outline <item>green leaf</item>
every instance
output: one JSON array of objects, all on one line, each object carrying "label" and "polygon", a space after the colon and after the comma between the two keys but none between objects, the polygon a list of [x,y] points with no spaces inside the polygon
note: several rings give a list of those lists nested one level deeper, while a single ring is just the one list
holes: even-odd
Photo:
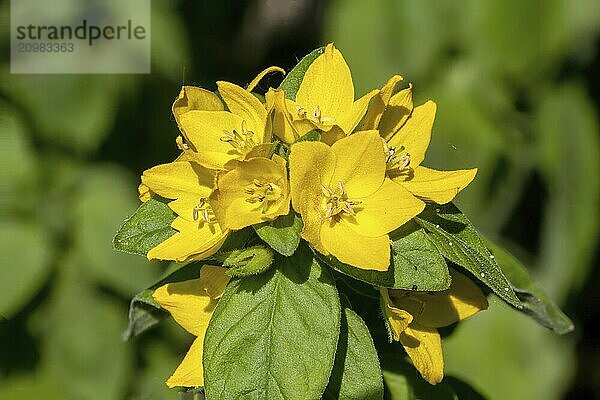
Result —
[{"label": "green leaf", "polygon": [[453,203],[443,205],[428,205],[425,209],[415,220],[427,230],[430,237],[444,256],[448,259],[469,271],[478,279],[491,289],[502,299],[517,308],[523,308],[509,282],[471,223]]},{"label": "green leaf", "polygon": [[287,215],[281,216],[273,221],[263,223],[255,225],[254,228],[259,237],[263,240],[279,253],[285,256],[291,256],[297,248],[300,242],[300,233],[303,226],[301,218],[292,210]]},{"label": "green leaf", "polygon": [[305,72],[315,59],[324,52],[324,48],[317,48],[301,59],[295,67],[288,73],[279,86],[284,92],[286,97],[291,100],[295,100],[297,92],[303,79]]},{"label": "green leaf", "polygon": [[498,264],[510,282],[517,296],[521,300],[523,307],[523,312],[529,315],[542,325],[559,334],[565,334],[572,331],[574,327],[572,322],[535,282],[531,279],[525,267],[513,256],[505,250],[489,241],[486,240],[486,244],[493,254]]},{"label": "green leaf", "polygon": [[270,268],[273,262],[273,252],[268,248],[258,245],[247,248],[232,251],[229,256],[224,259],[223,264],[224,267],[229,267],[227,274],[232,277],[238,277],[261,274]]},{"label": "green leaf", "polygon": [[441,383],[434,386],[426,382],[418,373],[415,368],[404,359],[401,354],[382,354],[382,363],[384,367],[383,374],[386,390],[386,398],[393,400],[427,400],[431,399],[442,400],[486,400],[483,396],[467,383],[451,376],[446,376]]},{"label": "green leaf", "polygon": [[277,257],[274,268],[263,274],[234,280],[228,286],[217,306],[207,330],[204,345],[204,355],[205,387],[208,398],[215,399],[250,398],[255,399],[319,399],[327,384],[334,361],[336,345],[340,329],[340,307],[338,293],[328,272],[316,263],[306,245],[302,245],[292,258]]},{"label": "green leaf", "polygon": [[332,399],[359,400],[383,399],[383,385],[381,369],[379,365],[379,359],[369,331],[363,320],[350,308],[350,303],[342,296],[342,307],[340,334],[337,347],[335,362],[328,385],[322,397],[325,400]]},{"label": "green leaf", "polygon": [[321,137],[321,134],[319,130],[314,129],[308,132],[299,138],[298,138],[297,142],[310,141],[320,141]]},{"label": "green leaf", "polygon": [[140,206],[132,216],[125,220],[123,224],[119,229],[113,240],[113,245],[116,250],[136,254],[145,255],[154,247],[170,237],[177,232],[170,226],[176,216],[174,212],[163,202],[154,198],[147,201]]},{"label": "green leaf", "polygon": [[360,269],[343,263],[331,256],[318,255],[318,257],[335,269],[354,278],[376,286],[411,290],[438,291],[447,289],[450,285],[450,278],[447,265],[445,261],[434,244],[428,237],[424,230],[413,222],[409,222],[390,234],[392,241],[392,262],[388,270],[384,272]]}]

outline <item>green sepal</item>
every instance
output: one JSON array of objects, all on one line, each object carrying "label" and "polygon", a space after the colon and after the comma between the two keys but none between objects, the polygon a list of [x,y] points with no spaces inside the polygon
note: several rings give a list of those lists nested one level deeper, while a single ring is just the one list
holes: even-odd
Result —
[{"label": "green sepal", "polygon": [[338,292],[328,271],[315,262],[312,254],[306,245],[301,245],[293,257],[276,257],[274,267],[259,275],[233,279],[227,287],[214,312],[205,336],[203,360],[205,375],[205,389],[208,398],[217,399],[249,398],[270,399],[283,399],[298,398],[299,394],[306,399],[320,398],[327,384],[334,362],[336,346],[340,330],[340,306]]},{"label": "green sepal", "polygon": [[332,256],[326,256],[318,254],[319,258],[338,271],[357,279],[375,286],[409,290],[438,291],[447,289],[450,285],[451,280],[446,262],[434,244],[428,237],[425,231],[411,220],[389,235],[392,241],[391,258],[391,264],[386,272],[361,269],[341,262]]},{"label": "green sepal", "polygon": [[254,228],[259,237],[276,251],[285,256],[291,256],[296,250],[300,242],[300,233],[303,227],[301,218],[291,209],[287,215],[279,217],[275,220],[254,225]]},{"label": "green sepal", "polygon": [[482,238],[468,219],[453,203],[442,205],[427,205],[425,209],[415,220],[426,229],[429,237],[435,244],[444,257],[467,270],[477,279],[488,287],[503,300],[515,307],[522,308],[521,302],[513,290],[511,285],[485,244]]},{"label": "green sepal", "polygon": [[378,355],[368,328],[365,323],[350,307],[350,302],[344,295],[340,295],[342,310],[341,317],[340,336],[338,341],[335,361],[328,385],[322,397],[323,400],[341,399],[346,400],[376,400],[383,399],[383,380]]},{"label": "green sepal", "polygon": [[548,296],[536,282],[531,279],[525,267],[513,256],[508,252],[486,239],[486,245],[490,249],[503,272],[510,282],[518,298],[521,300],[523,307],[522,311],[533,318],[540,324],[558,334],[565,334],[571,332],[574,328],[573,323]]},{"label": "green sepal", "polygon": [[116,250],[134,254],[145,255],[153,248],[164,241],[177,232],[170,226],[176,217],[176,215],[167,205],[168,200],[160,198],[152,198],[145,202],[136,210],[134,214],[125,220],[117,232],[113,239],[113,248]]},{"label": "green sepal", "polygon": [[307,69],[317,57],[324,53],[324,48],[320,47],[303,57],[298,63],[286,76],[278,88],[283,90],[287,99],[294,100],[296,99],[296,95]]}]

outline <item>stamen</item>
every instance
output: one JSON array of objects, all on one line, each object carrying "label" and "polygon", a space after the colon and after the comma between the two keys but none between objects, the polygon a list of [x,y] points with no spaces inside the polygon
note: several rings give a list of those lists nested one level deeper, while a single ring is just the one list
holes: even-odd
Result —
[{"label": "stamen", "polygon": [[401,172],[410,169],[411,156],[407,151],[403,154],[401,153],[405,151],[405,146],[402,146],[398,149],[392,146],[389,146],[384,140],[384,150],[386,157],[387,170],[395,170]]},{"label": "stamen", "polygon": [[241,134],[235,129],[231,131],[224,130],[225,136],[220,137],[220,141],[228,143],[234,147],[240,154],[247,154],[251,149],[257,145],[253,137],[255,133],[247,128],[247,124],[244,119],[241,124]]},{"label": "stamen", "polygon": [[207,223],[212,223],[214,222],[211,216],[212,211],[206,199],[207,198],[200,198],[198,204],[193,208],[192,212],[193,220],[198,221],[201,214],[203,220]]},{"label": "stamen", "polygon": [[356,215],[356,211],[353,207],[361,203],[361,201],[349,199],[343,183],[339,181],[335,190],[333,190],[323,185],[321,185],[324,196],[323,201],[324,199],[323,208],[324,206],[323,220],[329,220],[339,214],[347,214],[352,216]]},{"label": "stamen", "polygon": [[263,214],[267,212],[269,207],[283,196],[283,191],[280,186],[273,182],[265,180],[260,180],[255,178],[250,186],[245,189],[245,193],[249,195],[245,201],[251,204],[262,203],[261,211]]}]

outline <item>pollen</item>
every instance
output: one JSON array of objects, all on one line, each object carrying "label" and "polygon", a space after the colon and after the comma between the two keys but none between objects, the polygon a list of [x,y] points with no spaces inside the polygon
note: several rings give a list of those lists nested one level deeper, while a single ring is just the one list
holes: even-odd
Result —
[{"label": "pollen", "polygon": [[214,215],[210,206],[206,198],[200,198],[198,204],[192,209],[192,214],[194,221],[198,221],[201,215],[203,221],[210,224],[215,222]]},{"label": "pollen", "polygon": [[258,144],[254,141],[254,132],[247,129],[247,125],[245,120],[243,120],[241,126],[240,132],[234,129],[233,131],[224,130],[225,135],[220,138],[221,141],[229,143],[237,151],[241,154],[245,154]]},{"label": "pollen", "polygon": [[252,183],[245,188],[244,192],[248,195],[245,201],[252,204],[261,203],[262,207],[261,211],[263,214],[267,212],[269,208],[283,196],[283,191],[280,185],[266,179],[262,180],[254,179]]},{"label": "pollen", "polygon": [[323,196],[324,194],[323,217],[324,220],[330,220],[336,216],[345,214],[355,216],[357,211],[354,207],[362,203],[360,201],[349,199],[346,191],[342,182],[338,182],[337,186],[333,190],[326,186],[321,185]]}]

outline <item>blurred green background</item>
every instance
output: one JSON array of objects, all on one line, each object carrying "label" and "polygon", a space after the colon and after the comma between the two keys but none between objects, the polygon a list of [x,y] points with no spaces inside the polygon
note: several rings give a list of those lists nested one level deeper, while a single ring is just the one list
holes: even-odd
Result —
[{"label": "blurred green background", "polygon": [[[214,81],[223,79],[246,85],[261,68],[275,64],[288,69],[313,48],[333,40],[347,58],[359,94],[380,86],[395,72],[413,84],[417,102],[433,99],[438,103],[438,115],[426,164],[442,168],[479,167],[477,180],[459,196],[458,204],[484,233],[496,239],[529,265],[533,274],[576,322],[576,332],[560,338],[494,300],[489,311],[461,324],[445,342],[446,372],[467,381],[491,399],[600,399],[600,332],[592,324],[600,322],[600,273],[598,252],[600,56],[600,3],[596,0],[532,0],[448,1],[340,0],[336,1],[280,0],[214,2],[152,1],[152,73],[148,75],[10,75],[8,55],[0,63],[0,152],[1,200],[0,245],[0,399],[177,399],[163,384],[193,339],[170,322],[132,342],[122,342],[130,297],[159,277],[165,265],[112,251],[111,239],[122,220],[136,210],[138,177],[144,169],[175,158],[177,129],[169,108],[182,83],[215,89]],[[0,3],[0,48],[8,54],[9,3]],[[260,87],[279,84],[275,76]]]}]

